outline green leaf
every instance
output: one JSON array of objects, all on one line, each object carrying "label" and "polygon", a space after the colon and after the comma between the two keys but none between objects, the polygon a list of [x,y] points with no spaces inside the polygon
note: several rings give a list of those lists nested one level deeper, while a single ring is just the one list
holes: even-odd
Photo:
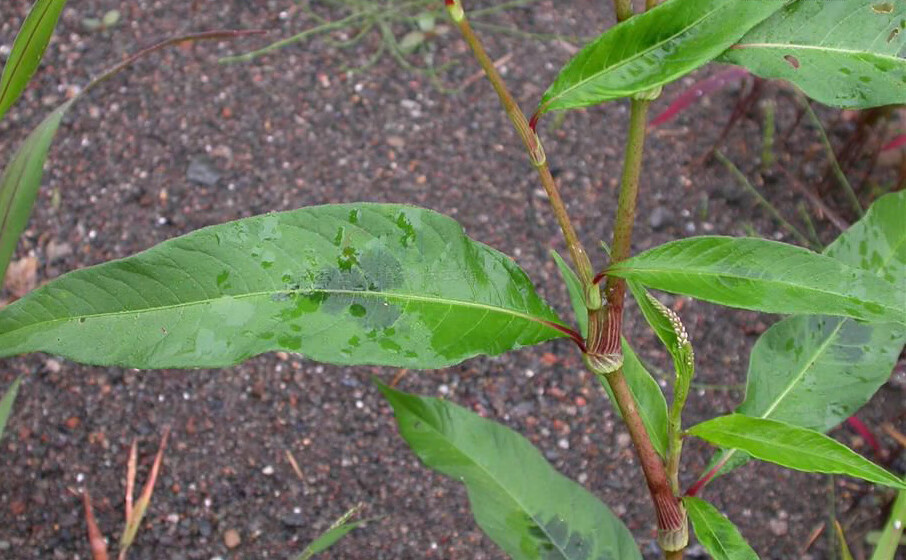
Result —
[{"label": "green leaf", "polygon": [[315,555],[325,551],[349,533],[367,522],[375,520],[374,518],[361,520],[353,522],[348,521],[361,510],[363,504],[358,504],[346,512],[339,518],[323,533],[310,543],[302,553],[298,556],[296,560],[308,560]]},{"label": "green leaf", "polygon": [[895,324],[865,324],[851,319],[818,315],[790,317],[775,324],[758,339],[751,353],[745,399],[736,411],[749,416],[773,419],[820,431],[827,431],[861,408],[889,377],[906,339],[906,327]]},{"label": "green leaf", "polygon": [[778,0],[671,0],[611,28],[576,54],[562,70],[543,96],[538,113],[568,109],[591,105],[645,91],[677,79],[713,59],[742,37],[744,33],[783,6],[785,2]]},{"label": "green leaf", "polygon": [[822,433],[773,420],[754,418],[738,414],[732,414],[711,419],[690,428],[687,433],[719,446],[740,449],[761,460],[799,471],[847,475],[900,489],[906,488],[906,484],[897,477]]},{"label": "green leaf", "polygon": [[[665,458],[668,440],[667,433],[667,406],[665,398],[661,389],[657,382],[644,366],[626,339],[622,337],[623,367],[623,372],[630,390],[638,406],[638,411],[640,415],[654,447],[661,456]],[[614,409],[619,416],[623,417],[609,384],[604,378],[599,376],[599,380],[609,396]]]},{"label": "green leaf", "polygon": [[721,56],[722,61],[744,66],[761,77],[785,79],[797,85],[809,96],[828,105],[853,108],[864,108],[891,104],[906,103],[906,60],[902,57],[906,44],[906,3],[899,1],[865,0],[811,0],[794,2],[746,33],[739,42]]},{"label": "green leaf", "polygon": [[576,321],[583,339],[587,338],[588,324],[588,310],[586,304],[584,292],[580,281],[577,275],[567,263],[562,258],[557,251],[551,249],[550,253],[556,264],[563,280],[566,286]]},{"label": "green leaf", "polygon": [[683,503],[686,508],[696,536],[699,542],[714,560],[758,560],[758,556],[742,536],[734,524],[709,503],[698,498],[688,496],[683,498]]},{"label": "green leaf", "polygon": [[12,383],[0,401],[0,439],[2,439],[6,424],[11,414],[13,405],[15,401],[22,379],[21,375]]},{"label": "green leaf", "polygon": [[[860,409],[888,379],[906,341],[906,327],[896,324],[864,323],[851,319],[826,316],[795,316],[781,320],[761,335],[752,350],[747,378],[746,398],[736,411],[748,416],[772,419],[820,431],[827,431]],[[853,225],[826,248],[825,254],[851,266],[868,270],[896,285],[900,293],[906,293],[906,228],[902,227],[902,217],[906,215],[906,191],[887,195],[877,200],[862,219]],[[730,450],[721,453],[731,456],[739,452]]]},{"label": "green leaf", "polygon": [[827,314],[873,321],[906,323],[906,300],[894,285],[867,271],[846,266],[834,259],[799,247],[762,239],[704,236],[678,240],[656,247],[610,267],[608,274],[636,281],[648,287],[686,295],[728,306],[778,313]]},{"label": "green leaf", "polygon": [[46,117],[28,136],[16,152],[0,177],[0,283],[4,277],[20,236],[26,226],[40,187],[44,164],[51,144],[64,114],[73,101],[68,101],[60,106]]},{"label": "green leaf", "polygon": [[871,556],[871,560],[892,560],[895,558],[898,546],[905,543],[900,543],[906,523],[906,490],[901,490],[898,494],[890,510],[889,516],[881,533],[876,546]]},{"label": "green leaf", "polygon": [[906,190],[885,195],[874,202],[864,217],[850,227],[825,249],[825,254],[849,266],[861,268],[875,273],[897,287],[900,293],[906,293],[906,230],[903,226],[903,218],[906,214]]},{"label": "green leaf", "polygon": [[506,427],[444,400],[405,394],[381,385],[380,389],[394,409],[401,435],[427,467],[465,483],[475,520],[488,536],[515,560],[557,559],[568,560],[607,558],[626,560],[642,558],[629,531],[611,511],[593,495],[556,471],[526,439]]},{"label": "green leaf", "polygon": [[39,65],[53,32],[66,0],[36,0],[17,35],[0,79],[0,120],[22,93]]},{"label": "green leaf", "polygon": [[0,310],[0,357],[41,350],[86,363],[143,368],[222,367],[275,349],[302,353],[314,360],[343,364],[375,364],[414,368],[441,368],[480,354],[494,355],[564,335],[555,313],[539,298],[527,276],[508,257],[465,236],[456,221],[431,211],[404,205],[362,203],[320,206],[259,216],[205,228],[168,241],[135,256],[66,274]]}]

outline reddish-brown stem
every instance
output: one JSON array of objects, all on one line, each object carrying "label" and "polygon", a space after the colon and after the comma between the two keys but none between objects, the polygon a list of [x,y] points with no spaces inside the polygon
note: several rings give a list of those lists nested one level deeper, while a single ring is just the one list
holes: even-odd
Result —
[{"label": "reddish-brown stem", "polygon": [[95,87],[132,65],[140,59],[148,55],[173,45],[177,45],[186,42],[195,42],[209,40],[231,39],[267,33],[263,30],[215,30],[183,35],[170,38],[149,47],[140,50],[93,79],[87,84],[82,93],[86,93]]},{"label": "reddish-brown stem", "polygon": [[551,321],[541,321],[545,324],[569,336],[584,354],[586,351],[586,345],[584,340],[579,333],[572,329]]},{"label": "reddish-brown stem", "polygon": [[726,464],[730,456],[727,455],[711,469],[697,481],[686,491],[685,495],[693,497],[697,495],[718,473]]},{"label": "reddish-brown stem", "polygon": [[[543,187],[548,197],[551,208],[563,234],[572,260],[583,286],[589,285],[593,275],[590,261],[573,227],[562,199],[557,185],[551,173],[539,138],[530,125],[523,112],[509,91],[491,59],[485,50],[480,40],[475,34],[466,17],[455,8],[451,13],[455,23],[464,39],[472,49],[473,53],[486,75],[530,156],[532,162],[538,173]],[[455,1],[447,7],[460,8]]]},{"label": "reddish-brown stem", "polygon": [[606,376],[622,415],[637,453],[656,512],[659,534],[676,531],[682,527],[685,520],[678,501],[671,489],[663,462],[654,448],[637,408],[636,403],[621,369]]}]

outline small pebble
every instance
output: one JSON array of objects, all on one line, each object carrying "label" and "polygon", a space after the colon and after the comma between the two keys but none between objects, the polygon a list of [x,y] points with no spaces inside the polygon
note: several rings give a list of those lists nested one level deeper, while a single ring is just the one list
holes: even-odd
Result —
[{"label": "small pebble", "polygon": [[275,471],[273,466],[269,465],[267,465],[262,469],[262,473],[267,476],[269,476],[273,475]]},{"label": "small pebble", "polygon": [[788,522],[784,520],[780,519],[771,519],[769,522],[769,526],[771,533],[778,537],[786,535],[788,532]]},{"label": "small pebble", "polygon": [[225,532],[223,537],[225,546],[230,549],[236,548],[241,542],[240,536],[238,531],[234,529],[230,529]]},{"label": "small pebble", "polygon": [[649,216],[649,225],[653,230],[658,231],[674,223],[675,218],[672,212],[667,208],[663,206],[658,206],[653,210]]}]

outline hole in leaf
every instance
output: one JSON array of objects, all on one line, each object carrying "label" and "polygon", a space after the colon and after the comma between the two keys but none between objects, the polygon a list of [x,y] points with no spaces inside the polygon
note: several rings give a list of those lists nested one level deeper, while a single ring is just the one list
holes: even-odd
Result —
[{"label": "hole in leaf", "polygon": [[898,35],[900,30],[898,28],[893,28],[888,36],[887,41],[889,43],[893,41],[897,36]]},{"label": "hole in leaf", "polygon": [[893,12],[894,7],[891,2],[884,2],[876,4],[871,6],[872,10],[876,13],[883,14],[889,14]]},{"label": "hole in leaf", "polygon": [[798,59],[794,56],[788,54],[783,57],[794,69],[798,69],[800,67],[800,63]]}]

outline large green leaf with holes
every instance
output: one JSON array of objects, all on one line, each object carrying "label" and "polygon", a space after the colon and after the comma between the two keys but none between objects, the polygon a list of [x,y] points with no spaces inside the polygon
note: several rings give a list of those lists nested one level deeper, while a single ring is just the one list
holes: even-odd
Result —
[{"label": "large green leaf with holes", "polygon": [[[778,322],[761,335],[751,352],[745,400],[736,411],[749,416],[778,420],[819,431],[828,431],[861,408],[888,379],[906,341],[906,327],[895,323],[866,323],[847,318],[817,315],[789,317]],[[848,265],[870,271],[895,285],[901,294],[906,294],[906,227],[902,226],[906,210],[906,191],[886,195],[875,202],[864,216],[827,247],[824,254]],[[714,462],[725,461],[730,465],[742,464],[732,456],[741,453],[736,450],[727,450],[718,455]]]},{"label": "large green leaf with holes", "polygon": [[543,96],[538,111],[542,113],[591,105],[645,91],[677,79],[713,59],[743,36],[745,32],[785,5],[783,0],[670,0],[613,27],[587,45],[569,61]]},{"label": "large green leaf with holes", "polygon": [[789,5],[748,32],[731,48],[722,55],[720,60],[744,66],[762,77],[786,79],[800,87],[806,94],[828,105],[853,108],[862,108],[906,102],[906,2],[899,0],[800,0]]},{"label": "large green leaf with holes", "polygon": [[394,410],[401,434],[413,450],[428,467],[462,482],[466,487],[475,520],[488,536],[514,560],[584,560],[591,559],[638,560],[642,558],[630,532],[604,504],[581,486],[558,473],[524,437],[506,427],[444,400],[410,395],[380,386]]},{"label": "large green leaf with holes", "polygon": [[260,353],[275,350],[299,352],[315,360],[344,364],[378,364],[414,368],[435,368],[450,365],[479,354],[495,354],[562,336],[562,327],[553,311],[540,299],[526,275],[507,256],[467,237],[455,221],[432,211],[404,205],[362,203],[313,207],[249,218],[206,228],[168,241],[135,256],[66,274],[0,311],[0,357],[41,350],[91,364],[114,364],[137,368],[216,367],[232,364]]},{"label": "large green leaf with holes", "polygon": [[703,236],[674,241],[651,249],[612,266],[607,270],[608,274],[636,281],[645,286],[690,296],[727,306],[779,313],[827,314],[879,322],[897,322],[906,325],[906,299],[896,285],[866,270],[847,266],[835,259],[794,246],[762,239]]}]

